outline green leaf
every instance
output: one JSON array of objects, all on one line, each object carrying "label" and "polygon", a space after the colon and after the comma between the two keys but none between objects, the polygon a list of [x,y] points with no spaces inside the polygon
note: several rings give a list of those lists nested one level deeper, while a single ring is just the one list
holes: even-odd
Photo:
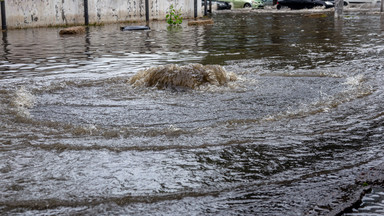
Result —
[{"label": "green leaf", "polygon": [[170,25],[180,25],[182,23],[183,19],[182,15],[181,11],[182,12],[181,8],[177,9],[176,10],[174,6],[172,3],[167,11],[166,18],[167,23]]}]

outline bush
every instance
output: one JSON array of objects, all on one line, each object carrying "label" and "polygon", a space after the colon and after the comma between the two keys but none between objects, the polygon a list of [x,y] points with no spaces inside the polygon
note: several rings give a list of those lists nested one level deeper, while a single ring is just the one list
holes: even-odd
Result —
[{"label": "bush", "polygon": [[167,23],[172,26],[175,25],[180,25],[182,23],[183,19],[181,12],[181,8],[177,10],[173,5],[174,4],[171,4],[167,12],[166,17]]}]

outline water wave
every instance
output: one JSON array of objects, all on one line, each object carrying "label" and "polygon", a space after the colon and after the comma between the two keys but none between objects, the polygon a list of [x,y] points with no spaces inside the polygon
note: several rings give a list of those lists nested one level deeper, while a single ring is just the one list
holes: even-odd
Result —
[{"label": "water wave", "polygon": [[323,112],[327,112],[334,108],[335,108],[342,104],[358,98],[366,96],[372,94],[373,90],[370,85],[365,85],[365,80],[363,75],[360,74],[353,77],[347,78],[345,83],[346,87],[343,91],[335,95],[328,95],[320,92],[320,99],[310,104],[303,104],[300,109],[294,110],[289,110],[285,112],[280,113],[276,115],[272,115],[268,116],[263,119],[265,121],[273,121],[280,120],[288,118],[297,117],[303,117]]},{"label": "water wave", "polygon": [[318,99],[312,103],[306,104],[301,104],[298,108],[294,109],[289,108],[288,110],[281,112],[273,114],[268,115],[262,118],[252,119],[233,119],[228,121],[222,122],[224,124],[234,126],[232,125],[255,123],[258,123],[274,121],[280,121],[295,118],[306,117],[311,115],[315,115],[319,113],[328,112],[332,109],[336,108],[340,105],[365,96],[371,95],[374,91],[373,87],[366,83],[367,79],[361,74],[351,77],[346,78],[346,80],[343,84],[345,85],[344,90],[334,95],[329,95],[323,92],[319,91],[319,99]]}]

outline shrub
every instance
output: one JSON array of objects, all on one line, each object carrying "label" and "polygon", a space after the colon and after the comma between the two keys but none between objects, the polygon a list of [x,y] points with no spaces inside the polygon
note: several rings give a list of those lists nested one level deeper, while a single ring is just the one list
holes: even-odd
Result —
[{"label": "shrub", "polygon": [[167,12],[166,17],[167,23],[172,26],[175,25],[180,25],[182,23],[183,19],[181,12],[181,8],[176,10],[172,3]]}]

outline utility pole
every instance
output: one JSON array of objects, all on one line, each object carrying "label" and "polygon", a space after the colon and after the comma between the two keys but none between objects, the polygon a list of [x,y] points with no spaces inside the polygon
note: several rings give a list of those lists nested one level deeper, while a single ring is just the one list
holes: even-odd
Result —
[{"label": "utility pole", "polygon": [[5,4],[4,0],[0,0],[1,14],[2,25],[2,29],[3,31],[7,30],[6,19],[6,15]]}]

